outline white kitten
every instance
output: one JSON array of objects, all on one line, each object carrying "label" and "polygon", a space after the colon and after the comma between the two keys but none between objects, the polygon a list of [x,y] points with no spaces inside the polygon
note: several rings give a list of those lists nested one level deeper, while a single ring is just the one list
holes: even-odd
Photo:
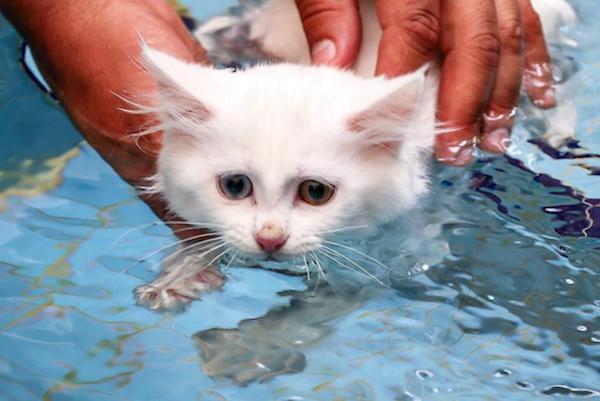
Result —
[{"label": "white kitten", "polygon": [[[166,262],[164,274],[154,282],[136,290],[139,302],[154,309],[172,308],[197,297],[199,291],[219,286],[224,279],[215,267],[225,253],[257,260],[300,257],[318,249],[331,234],[349,226],[374,225],[389,221],[414,206],[428,186],[426,166],[436,133],[435,110],[438,79],[423,68],[411,74],[392,79],[365,77],[332,68],[282,64],[260,65],[238,72],[188,64],[150,48],[143,47],[143,62],[158,84],[160,97],[158,106],[146,110],[156,113],[165,136],[152,191],[161,194],[175,213],[191,223],[215,231],[215,238],[179,251]],[[272,0],[251,12],[252,34],[270,55],[299,62],[308,62],[308,52],[293,0]],[[357,66],[363,76],[372,76],[379,32],[371,2],[364,0],[365,38]],[[212,23],[213,27],[222,25],[221,21]]]}]

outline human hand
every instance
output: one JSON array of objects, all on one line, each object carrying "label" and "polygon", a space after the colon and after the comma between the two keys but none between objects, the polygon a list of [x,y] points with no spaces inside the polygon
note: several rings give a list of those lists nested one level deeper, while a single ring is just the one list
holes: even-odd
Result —
[{"label": "human hand", "polygon": [[[377,14],[382,30],[376,74],[394,76],[410,72],[441,54],[443,62],[437,115],[442,126],[453,130],[436,136],[435,154],[438,160],[448,165],[461,166],[471,163],[475,146],[494,153],[503,153],[509,144],[521,83],[537,107],[548,108],[556,105],[549,57],[539,17],[527,0],[377,0]],[[313,62],[346,67],[356,59],[361,41],[361,26],[357,0],[296,0],[310,47]]]},{"label": "human hand", "polygon": [[[88,141],[115,170],[124,179],[135,186],[143,185],[146,179],[155,173],[156,159],[161,143],[161,133],[144,136],[138,140],[131,135],[151,123],[150,117],[123,113],[119,108],[129,108],[127,104],[115,94],[126,96],[137,93],[148,93],[154,90],[154,80],[138,65],[140,37],[150,45],[185,60],[204,61],[204,53],[177,15],[164,0],[106,0],[94,2],[83,2],[79,0],[0,0],[0,8],[29,44],[44,76],[73,122]],[[168,215],[164,201],[141,193],[141,197],[147,202],[159,217],[169,221],[179,219]],[[180,234],[195,234],[184,229]]]}]

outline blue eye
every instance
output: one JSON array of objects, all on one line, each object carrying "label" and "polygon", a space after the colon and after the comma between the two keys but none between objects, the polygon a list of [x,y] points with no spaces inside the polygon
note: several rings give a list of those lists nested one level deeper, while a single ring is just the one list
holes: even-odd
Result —
[{"label": "blue eye", "polygon": [[301,199],[305,202],[311,205],[315,206],[319,206],[324,204],[328,202],[332,197],[335,191],[335,187],[329,184],[324,183],[314,180],[306,180],[301,183],[298,190],[298,194]]},{"label": "blue eye", "polygon": [[218,181],[221,192],[228,198],[234,200],[239,200],[244,199],[251,195],[253,189],[251,180],[246,175],[240,174],[234,174],[230,175],[221,176]]}]

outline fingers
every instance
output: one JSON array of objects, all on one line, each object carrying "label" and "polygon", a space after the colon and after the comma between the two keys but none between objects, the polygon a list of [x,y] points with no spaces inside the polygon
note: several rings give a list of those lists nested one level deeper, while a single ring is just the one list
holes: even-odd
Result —
[{"label": "fingers", "polygon": [[413,71],[432,59],[437,48],[440,31],[440,0],[378,0],[377,5],[377,13],[382,30],[382,35],[380,43],[376,71],[377,75],[395,76]]},{"label": "fingers", "polygon": [[146,2],[147,6],[153,10],[157,17],[161,19],[165,27],[170,27],[171,31],[180,39],[177,42],[173,41],[169,43],[171,53],[182,59],[189,61],[202,62],[206,62],[207,58],[204,50],[200,44],[191,33],[184,24],[180,16],[175,11],[171,5],[164,1],[151,0]]},{"label": "fingers", "polygon": [[504,153],[510,144],[510,133],[514,123],[515,109],[519,96],[524,60],[523,33],[519,0],[495,0],[501,47],[495,82],[490,100],[483,118],[483,131],[479,145],[482,150],[495,153]]},{"label": "fingers", "polygon": [[307,38],[313,64],[327,64],[344,68],[352,65],[356,59],[360,45],[362,32],[357,0],[296,0],[297,5]]},{"label": "fingers", "polygon": [[543,108],[550,108],[556,105],[555,93],[549,54],[545,40],[541,23],[539,16],[533,8],[530,0],[519,0],[523,22],[525,46],[525,63],[524,80],[523,85],[533,103],[537,106]]},{"label": "fingers", "polygon": [[438,103],[438,120],[454,131],[438,135],[435,147],[436,157],[442,162],[450,165],[461,166],[470,163],[473,158],[473,152],[481,126],[481,117],[492,91],[500,50],[500,43],[495,6],[493,0],[441,0],[441,32],[440,47],[444,55]]}]

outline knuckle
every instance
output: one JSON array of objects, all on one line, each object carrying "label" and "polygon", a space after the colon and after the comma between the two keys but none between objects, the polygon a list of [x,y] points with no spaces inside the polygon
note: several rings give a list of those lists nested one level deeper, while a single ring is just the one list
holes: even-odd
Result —
[{"label": "knuckle", "polygon": [[416,8],[411,10],[402,12],[398,12],[395,21],[396,26],[407,35],[407,38],[420,48],[430,51],[434,49],[437,45],[440,34],[440,25],[439,18],[433,13],[425,9]]},{"label": "knuckle", "polygon": [[313,21],[318,22],[324,19],[336,19],[346,12],[347,8],[347,2],[339,1],[306,0],[297,0],[296,3],[302,19],[305,23]]},{"label": "knuckle", "polygon": [[518,53],[522,53],[523,31],[521,22],[518,18],[514,18],[504,22],[499,27],[499,37],[503,48],[507,49],[512,52]]},{"label": "knuckle", "polygon": [[471,58],[474,64],[478,65],[487,70],[491,71],[495,69],[498,61],[501,47],[501,42],[498,34],[491,32],[485,32],[473,36],[464,50],[466,56]]}]

